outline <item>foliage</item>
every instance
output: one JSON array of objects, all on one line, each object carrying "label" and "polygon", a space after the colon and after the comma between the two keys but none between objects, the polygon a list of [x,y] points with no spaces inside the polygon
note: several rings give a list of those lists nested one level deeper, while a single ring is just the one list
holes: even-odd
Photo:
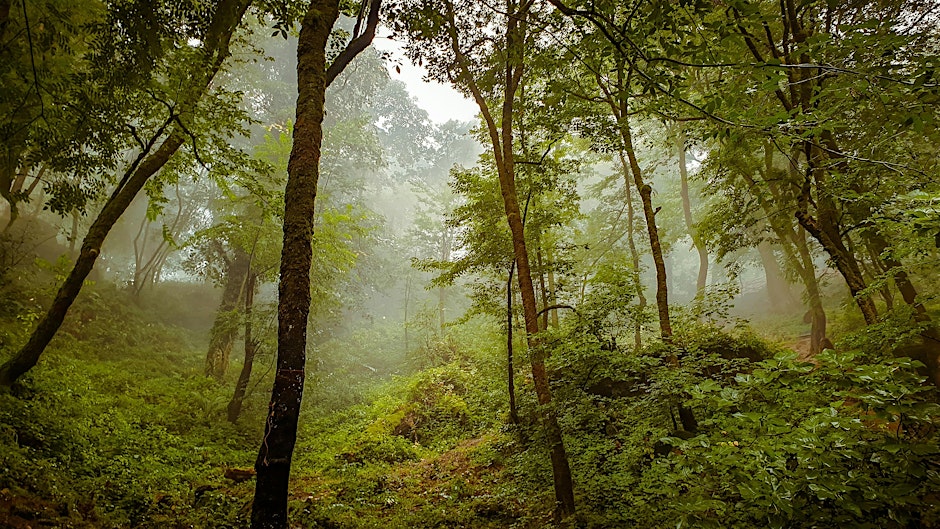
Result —
[{"label": "foliage", "polygon": [[[681,347],[682,369],[677,372],[664,363],[663,344],[652,344],[634,355],[611,349],[589,332],[591,324],[580,322],[553,341],[551,368],[561,376],[555,395],[562,401],[563,422],[580,492],[583,521],[590,527],[634,525],[648,527],[812,527],[821,526],[882,527],[933,526],[939,513],[930,496],[940,478],[936,464],[940,410],[909,359],[884,357],[877,340],[856,342],[860,348],[839,352],[829,350],[809,363],[796,360],[796,354],[769,346],[745,329],[730,335],[701,324],[685,323],[677,327],[676,342]],[[699,419],[699,432],[676,430],[675,405],[682,394]]]}]

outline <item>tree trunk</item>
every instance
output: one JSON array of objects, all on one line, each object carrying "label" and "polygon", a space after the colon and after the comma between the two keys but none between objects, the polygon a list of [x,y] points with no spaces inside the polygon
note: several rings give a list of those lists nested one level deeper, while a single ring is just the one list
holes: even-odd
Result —
[{"label": "tree trunk", "polygon": [[512,282],[515,265],[515,261],[513,261],[508,275],[507,286],[507,376],[510,413],[511,422],[514,424],[519,424],[519,418],[515,398],[513,344],[513,297]]},{"label": "tree trunk", "polygon": [[453,2],[445,2],[450,41],[462,78],[481,111],[491,143],[506,215],[511,234],[524,315],[532,374],[541,413],[541,422],[551,448],[551,456],[556,504],[556,517],[562,518],[574,513],[575,508],[572,477],[560,427],[558,423],[544,362],[544,351],[537,337],[539,330],[536,299],[525,238],[523,223],[516,190],[513,145],[513,116],[514,100],[523,74],[526,21],[531,3],[523,2],[524,7],[519,8],[513,0],[506,0],[505,20],[506,24],[505,43],[506,57],[501,121],[498,128],[486,98],[476,82],[461,48]]},{"label": "tree trunk", "polygon": [[[557,305],[556,284],[554,274],[554,269],[553,252],[550,245],[546,252],[546,257],[548,261],[547,280],[549,294],[548,299],[551,306]],[[553,309],[549,311],[551,320],[552,327],[557,329],[559,325],[558,309]]]},{"label": "tree trunk", "polygon": [[619,153],[624,179],[627,208],[627,222],[628,244],[632,266],[632,277],[634,282],[638,300],[638,310],[634,326],[635,347],[638,352],[642,347],[642,313],[647,306],[647,302],[640,275],[640,259],[635,240],[635,213],[632,198],[632,190],[633,184],[630,180],[630,167],[622,150]]},{"label": "tree trunk", "polygon": [[[889,273],[884,262],[878,255],[870,241],[866,241],[865,246],[872,264],[873,270],[869,271],[874,280],[880,277],[887,277]],[[894,296],[889,283],[885,281],[880,290],[886,305],[886,310],[890,312],[894,307]]]},{"label": "tree trunk", "polygon": [[549,306],[549,297],[546,285],[546,277],[542,254],[541,245],[537,249],[537,262],[539,278],[539,286],[543,311],[542,318],[541,329],[545,331],[548,327],[549,310],[543,310]]},{"label": "tree trunk", "polygon": [[306,335],[311,296],[310,292],[313,222],[321,151],[326,83],[326,48],[331,30],[338,17],[338,0],[314,0],[310,4],[301,27],[298,44],[298,96],[296,118],[286,186],[283,231],[284,240],[280,268],[278,319],[278,349],[275,379],[262,443],[255,465],[257,480],[251,519],[253,529],[282,529],[287,527],[287,508],[289,476],[305,379]]},{"label": "tree trunk", "polygon": [[[878,321],[877,309],[869,295],[865,291],[867,286],[855,257],[846,247],[842,238],[841,228],[834,205],[828,197],[817,197],[816,218],[809,214],[810,190],[810,182],[812,175],[820,172],[811,161],[807,170],[808,174],[802,190],[796,217],[802,227],[816,239],[827,253],[843,277],[867,324],[872,325]],[[811,146],[807,146],[808,151],[819,150]]]},{"label": "tree trunk", "polygon": [[153,154],[148,151],[173,121],[179,119],[193,109],[206,91],[229,53],[229,42],[251,0],[224,0],[218,6],[205,39],[206,45],[202,66],[205,70],[196,72],[194,84],[190,86],[189,94],[179,103],[180,114],[169,118],[151,139],[150,145],[127,170],[121,183],[105,204],[86,235],[72,270],[58,291],[50,308],[41,319],[26,343],[15,355],[0,367],[0,386],[10,386],[37,363],[42,353],[57,331],[99,256],[103,242],[114,225],[149,179],[162,168],[183,143],[184,138],[181,132],[174,130]]},{"label": "tree trunk", "polygon": [[906,304],[913,308],[915,321],[926,325],[921,334],[924,341],[925,357],[923,361],[927,369],[930,381],[940,389],[940,333],[924,306],[918,299],[918,293],[905,270],[901,262],[891,255],[889,245],[886,239],[873,227],[867,238],[872,242],[874,252],[881,257],[885,267],[892,274],[896,286]]},{"label": "tree trunk", "polygon": [[12,0],[0,0],[0,40],[5,40],[5,31],[9,21],[9,16],[11,8]]},{"label": "tree trunk", "polygon": [[68,238],[69,246],[69,256],[75,256],[75,250],[79,227],[79,213],[77,209],[73,209],[71,213],[71,225],[70,234]]},{"label": "tree trunk", "polygon": [[21,376],[35,366],[44,350],[60,327],[70,307],[79,293],[85,280],[94,266],[106,236],[147,180],[163,166],[184,141],[180,134],[174,134],[169,137],[154,154],[145,158],[123,188],[109,199],[88,231],[72,270],[57,292],[52,304],[33,331],[25,345],[11,358],[0,367],[0,386],[11,386]]},{"label": "tree trunk", "polygon": [[251,257],[239,247],[235,247],[233,259],[229,262],[226,272],[226,281],[222,297],[210,335],[210,340],[205,363],[205,375],[220,380],[224,377],[228,367],[231,351],[238,332],[238,306],[250,270]]},{"label": "tree trunk", "polygon": [[[760,204],[788,262],[797,272],[804,287],[811,320],[810,351],[812,355],[818,354],[829,341],[826,336],[827,328],[827,321],[821,298],[815,265],[807,243],[805,230],[798,224],[794,225],[792,220],[777,214],[777,208],[788,201],[786,197],[774,178],[773,151],[770,142],[764,144],[764,169],[760,172],[770,193],[772,200],[760,200]],[[750,187],[756,188],[757,184],[751,174],[741,170],[740,175]],[[793,171],[794,167],[791,162],[789,176],[794,177],[797,173]]]},{"label": "tree trunk", "polygon": [[685,224],[693,244],[699,254],[699,268],[696,285],[696,298],[701,298],[704,294],[707,283],[709,260],[707,249],[692,219],[691,204],[689,193],[685,143],[686,137],[684,131],[680,129],[677,139],[676,147],[678,152],[680,179],[680,193],[682,201]]},{"label": "tree trunk", "polygon": [[280,266],[278,317],[278,347],[275,378],[263,438],[255,465],[257,479],[251,518],[251,529],[285,529],[288,523],[287,512],[289,479],[305,379],[306,337],[311,298],[310,287],[313,227],[323,132],[325,89],[373,39],[382,0],[370,0],[367,26],[361,35],[356,35],[327,69],[326,50],[332,29],[339,15],[339,0],[312,0],[301,24],[297,52],[298,98],[292,148],[288,164],[283,227],[284,240]]},{"label": "tree trunk", "polygon": [[575,512],[572,477],[560,427],[558,423],[544,362],[544,349],[537,336],[539,329],[537,305],[524,230],[516,189],[513,144],[513,113],[515,92],[522,77],[526,12],[516,14],[514,0],[507,0],[507,13],[506,48],[508,55],[505,73],[505,87],[502,111],[502,128],[501,141],[492,145],[495,151],[503,150],[497,160],[500,188],[511,233],[518,280],[522,302],[532,373],[538,401],[543,410],[542,420],[550,446],[556,504],[558,517],[565,517]]},{"label": "tree trunk", "polygon": [[805,287],[811,316],[811,329],[810,352],[815,355],[821,352],[829,341],[827,337],[827,319],[823,305],[814,263],[807,244],[805,231],[801,227],[799,231],[791,230],[795,245],[799,254],[802,265],[797,267]]},{"label": "tree trunk", "polygon": [[[626,110],[627,101],[621,98],[619,107],[611,102],[611,106],[616,109],[621,133],[630,168],[634,178],[634,183],[640,195],[647,227],[651,250],[656,271],[657,288],[656,293],[657,306],[661,338],[664,343],[672,344],[673,339],[668,302],[668,289],[666,267],[655,219],[655,211],[652,205],[652,187],[644,182],[641,170],[637,160],[632,139],[632,133]],[[698,424],[691,409],[686,407],[680,403],[677,406],[683,429],[689,432],[697,432]],[[675,368],[679,368],[680,362],[677,354],[671,353],[666,360]]]},{"label": "tree trunk", "polygon": [[757,248],[765,274],[766,291],[767,291],[769,305],[774,312],[788,312],[794,308],[795,302],[788,283],[785,278],[778,262],[771,243],[767,241],[762,241],[758,244]]},{"label": "tree trunk", "polygon": [[411,292],[412,276],[412,272],[410,268],[406,274],[403,314],[403,330],[404,352],[406,356],[409,351],[409,331],[408,327],[409,309],[409,305]]},{"label": "tree trunk", "polygon": [[632,138],[632,132],[627,117],[622,117],[620,127],[625,150],[635,185],[640,195],[653,259],[656,273],[656,298],[659,321],[660,333],[664,342],[671,343],[673,334],[669,313],[668,298],[668,289],[666,267],[655,218],[655,213],[652,203],[652,188],[644,182],[641,170],[635,154]]},{"label": "tree trunk", "polygon": [[[442,285],[438,287],[438,305],[439,327],[440,336],[443,337],[446,323],[446,314],[447,288]],[[449,262],[453,243],[449,227],[444,226],[441,233],[441,249],[440,258],[443,263]]]},{"label": "tree trunk", "polygon": [[253,335],[252,314],[257,275],[254,271],[249,271],[246,280],[244,314],[245,319],[244,328],[244,363],[235,387],[234,395],[227,407],[227,417],[229,422],[235,423],[239,417],[253,367],[253,363],[257,350],[257,343]]}]

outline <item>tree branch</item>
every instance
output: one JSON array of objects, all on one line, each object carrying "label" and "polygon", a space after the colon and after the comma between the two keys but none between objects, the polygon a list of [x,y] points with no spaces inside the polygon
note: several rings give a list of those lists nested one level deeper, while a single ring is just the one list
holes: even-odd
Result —
[{"label": "tree branch", "polygon": [[370,1],[370,6],[365,29],[361,35],[356,35],[361,21],[357,20],[356,27],[352,40],[348,43],[346,47],[329,66],[326,73],[326,86],[329,86],[335,79],[348,65],[355,57],[369,46],[374,38],[379,18],[379,14],[382,0],[363,0],[363,2]]}]

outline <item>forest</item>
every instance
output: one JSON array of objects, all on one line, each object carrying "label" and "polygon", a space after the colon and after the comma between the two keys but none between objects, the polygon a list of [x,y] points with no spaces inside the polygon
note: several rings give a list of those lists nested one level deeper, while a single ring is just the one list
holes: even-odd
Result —
[{"label": "forest", "polygon": [[940,0],[0,0],[0,528],[518,528],[940,528]]}]

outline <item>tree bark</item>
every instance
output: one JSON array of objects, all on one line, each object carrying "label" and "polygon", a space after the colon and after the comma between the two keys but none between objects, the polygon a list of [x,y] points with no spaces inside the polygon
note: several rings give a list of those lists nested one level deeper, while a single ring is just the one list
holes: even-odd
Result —
[{"label": "tree bark", "polygon": [[766,287],[769,305],[774,312],[787,312],[794,308],[795,302],[791,293],[789,284],[785,278],[778,262],[772,244],[766,240],[760,242],[757,246],[758,251],[764,271]]},{"label": "tree bark", "polygon": [[666,267],[655,218],[655,211],[652,204],[652,187],[645,183],[636,157],[632,139],[632,133],[628,118],[624,115],[620,124],[620,128],[625,150],[635,185],[640,195],[642,205],[656,273],[656,298],[661,338],[664,342],[671,343],[673,334],[669,313],[668,298],[668,289]]},{"label": "tree bark", "polygon": [[283,230],[284,243],[281,256],[278,316],[278,349],[275,379],[262,443],[255,465],[257,480],[251,519],[253,529],[282,529],[287,527],[287,507],[289,476],[305,379],[306,337],[311,298],[310,288],[313,224],[321,151],[326,83],[326,46],[333,26],[339,15],[338,0],[314,0],[310,4],[301,27],[298,43],[298,96],[296,117],[285,192],[285,208]]},{"label": "tree bark", "polygon": [[[553,255],[554,253],[549,246],[546,250],[546,258],[548,262],[547,279],[549,304],[553,306],[557,305],[556,284],[554,273],[554,264]],[[559,328],[559,318],[557,309],[552,309],[549,311],[550,317],[550,322],[553,328]]]},{"label": "tree bark", "polygon": [[[629,85],[629,72],[624,79],[624,63],[619,63],[617,70],[617,95],[613,94],[600,76],[596,75],[599,86],[604,92],[608,104],[617,122],[630,170],[633,176],[634,183],[640,195],[656,273],[656,298],[661,338],[665,344],[673,344],[673,334],[669,312],[668,297],[668,280],[665,261],[655,219],[656,210],[652,207],[652,187],[644,182],[642,172],[635,154],[629,118],[628,106],[629,102],[625,84]],[[689,432],[697,432],[698,424],[691,409],[679,403],[677,409],[684,429]],[[665,360],[676,369],[681,365],[677,353],[670,353]],[[553,5],[561,5],[553,1]]]},{"label": "tree bark", "polygon": [[[442,227],[440,242],[440,258],[441,262],[445,263],[449,262],[453,244],[453,238],[450,228],[446,225]],[[438,286],[438,307],[439,329],[440,336],[443,337],[446,323],[446,313],[447,289],[444,285]]]},{"label": "tree bark", "polygon": [[895,284],[905,303],[914,310],[914,320],[925,325],[921,335],[924,341],[924,363],[928,371],[930,382],[940,389],[940,332],[924,306],[919,300],[917,291],[901,262],[890,253],[890,248],[887,240],[873,227],[868,237],[874,247],[874,251],[879,255],[885,267],[892,274]]},{"label": "tree bark", "polygon": [[[807,145],[808,168],[799,201],[799,206],[795,215],[801,226],[820,243],[844,278],[849,289],[867,324],[872,325],[878,321],[877,308],[868,294],[864,292],[867,286],[855,257],[846,247],[842,238],[841,228],[834,205],[830,197],[820,196],[816,198],[816,218],[809,214],[811,181],[819,179],[821,170],[815,168],[818,148]],[[816,187],[821,187],[818,181]]]},{"label": "tree bark", "polygon": [[7,26],[9,22],[9,16],[11,8],[12,2],[11,0],[0,0],[0,40],[4,40],[5,36],[5,31]]},{"label": "tree bark", "polygon": [[815,265],[809,250],[806,239],[806,234],[802,227],[797,230],[791,230],[791,236],[800,258],[800,263],[797,268],[805,287],[811,318],[811,329],[810,350],[811,354],[815,355],[821,352],[829,341],[827,337],[827,317],[823,306]]},{"label": "tree bark", "polygon": [[228,264],[226,272],[226,281],[223,293],[213,326],[210,332],[210,340],[205,363],[205,375],[220,381],[224,376],[228,368],[231,353],[238,329],[237,310],[250,270],[251,259],[248,253],[236,246],[233,251],[233,258]]},{"label": "tree bark", "polygon": [[255,465],[257,479],[251,518],[251,529],[285,529],[288,523],[287,508],[290,471],[305,380],[306,340],[311,298],[310,287],[313,227],[323,132],[325,89],[373,39],[378,21],[381,0],[370,0],[367,26],[362,34],[356,35],[328,68],[326,61],[326,49],[332,29],[339,15],[339,0],[313,0],[309,5],[301,26],[298,42],[298,98],[292,148],[288,165],[283,230],[284,243],[281,255],[278,314],[278,347],[275,378],[263,438]]},{"label": "tree bark", "polygon": [[[50,308],[40,321],[25,345],[10,359],[0,367],[0,386],[10,386],[37,363],[42,353],[57,331],[99,256],[103,242],[114,225],[149,179],[167,163],[184,142],[182,131],[174,130],[153,154],[146,148],[127,170],[121,183],[108,200],[89,229],[72,270],[58,291]],[[150,146],[154,144],[172,122],[188,116],[206,91],[229,53],[229,42],[251,0],[223,0],[218,6],[206,37],[206,46],[202,66],[205,70],[197,70],[188,94],[178,105],[179,113],[169,118],[153,137]]]},{"label": "tree bark", "polygon": [[[767,141],[764,146],[764,167],[759,171],[769,192],[771,200],[759,200],[760,204],[789,264],[796,270],[804,287],[809,313],[811,318],[810,351],[812,355],[818,354],[829,341],[826,336],[827,330],[827,320],[820,293],[815,265],[807,243],[805,230],[798,224],[794,225],[794,220],[778,214],[776,210],[780,204],[791,202],[774,178],[773,151],[771,144]],[[739,171],[740,176],[752,188],[757,196],[761,196],[753,176],[746,171]],[[791,163],[788,173],[792,179],[796,174]]]},{"label": "tree bark", "polygon": [[[538,269],[539,281],[539,286],[541,301],[543,309],[550,306],[548,291],[546,285],[546,277],[542,254],[541,246],[537,246],[536,259]],[[542,316],[541,330],[546,330],[548,327],[549,315],[549,311],[545,310]]]},{"label": "tree bark", "polygon": [[250,271],[246,279],[244,313],[245,320],[244,327],[244,363],[235,387],[233,396],[227,407],[227,418],[229,422],[235,423],[239,417],[253,367],[253,363],[257,350],[257,343],[253,335],[253,324],[252,320],[253,304],[257,275],[254,271]]}]

